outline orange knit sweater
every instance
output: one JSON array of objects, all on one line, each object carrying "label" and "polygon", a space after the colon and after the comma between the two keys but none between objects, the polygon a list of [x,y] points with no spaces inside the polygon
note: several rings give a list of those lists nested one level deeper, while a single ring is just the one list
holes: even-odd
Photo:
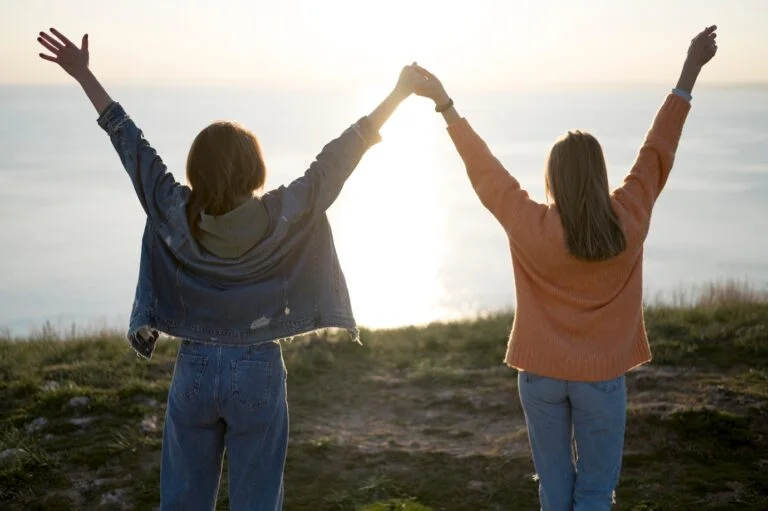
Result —
[{"label": "orange knit sweater", "polygon": [[643,244],[649,228],[652,208],[667,179],[690,105],[676,94],[670,94],[658,112],[630,172],[621,186],[612,193],[612,204],[624,230],[627,243],[626,250],[610,261],[586,262],[571,256],[567,249],[558,208],[534,202],[515,178],[508,173],[465,119],[454,122],[447,129],[466,166],[470,181],[481,201],[503,226],[509,239],[516,289],[516,312],[505,361],[511,367],[555,378],[582,381],[592,381],[614,378],[651,359],[644,323],[642,304],[642,278]]}]

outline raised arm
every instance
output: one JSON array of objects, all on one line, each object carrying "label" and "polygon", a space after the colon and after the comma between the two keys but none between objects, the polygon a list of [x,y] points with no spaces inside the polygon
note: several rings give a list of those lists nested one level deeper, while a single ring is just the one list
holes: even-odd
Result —
[{"label": "raised arm", "polygon": [[379,130],[405,98],[410,95],[419,76],[418,72],[411,66],[405,66],[401,72],[395,87],[369,115],[362,118],[342,133],[339,137],[328,143],[303,175],[287,186],[272,192],[282,195],[281,199],[293,214],[300,216],[309,213],[322,213],[335,201],[347,179],[358,164],[364,154],[371,146],[380,141]]},{"label": "raised arm", "polygon": [[492,153],[481,137],[473,130],[468,121],[459,115],[452,100],[439,80],[431,73],[423,68],[417,66],[422,78],[415,89],[415,94],[432,99],[435,104],[435,110],[441,113],[448,126],[448,131],[465,165],[470,182],[483,205],[495,216],[509,235],[513,236],[520,226],[527,222],[534,222],[543,215],[546,207],[530,199],[528,194]]},{"label": "raised arm", "polygon": [[691,93],[702,67],[713,58],[717,50],[715,25],[706,28],[692,39],[677,85],[657,113],[652,125],[646,136],[632,168],[621,186],[614,191],[615,198],[627,208],[643,220],[648,221],[654,204],[665,185],[673,165],[675,155],[690,105]]},{"label": "raised arm", "polygon": [[178,196],[176,192],[181,188],[156,152],[145,139],[142,132],[125,112],[120,105],[114,102],[89,68],[88,36],[84,34],[80,49],[56,29],[50,28],[51,34],[40,32],[37,41],[54,55],[40,53],[40,57],[48,61],[56,63],[79,83],[99,114],[98,124],[109,134],[111,141],[132,181],[139,199],[150,220],[157,222],[165,220],[165,213]]}]

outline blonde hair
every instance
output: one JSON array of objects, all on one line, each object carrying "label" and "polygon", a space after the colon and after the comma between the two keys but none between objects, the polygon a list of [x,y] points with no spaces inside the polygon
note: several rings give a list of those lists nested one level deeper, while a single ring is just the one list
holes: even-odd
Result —
[{"label": "blonde hair", "polygon": [[186,164],[186,175],[191,191],[187,212],[190,229],[194,235],[198,234],[198,225],[201,212],[216,216],[225,214],[239,205],[243,197],[251,195],[263,188],[266,178],[266,169],[258,141],[253,133],[238,123],[227,121],[218,121],[205,128],[197,135],[190,148]]},{"label": "blonde hair", "polygon": [[626,247],[626,239],[619,220],[612,207],[605,162],[600,143],[590,134],[576,130],[569,132],[555,143],[551,149],[546,168],[545,185],[547,196],[554,204],[559,212],[569,253],[579,259],[587,261],[603,261],[618,256]]}]

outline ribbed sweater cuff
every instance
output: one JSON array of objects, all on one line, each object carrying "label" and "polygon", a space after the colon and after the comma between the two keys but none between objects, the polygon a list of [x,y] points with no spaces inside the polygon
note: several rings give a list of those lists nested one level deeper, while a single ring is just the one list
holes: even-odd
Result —
[{"label": "ribbed sweater cuff", "polygon": [[670,93],[656,115],[653,125],[652,130],[666,139],[670,135],[676,139],[681,131],[691,107],[691,104],[676,94]]}]

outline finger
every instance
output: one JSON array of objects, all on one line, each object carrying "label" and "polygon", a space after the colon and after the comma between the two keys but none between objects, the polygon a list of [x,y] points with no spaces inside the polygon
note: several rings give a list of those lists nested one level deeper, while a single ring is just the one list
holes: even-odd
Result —
[{"label": "finger", "polygon": [[38,36],[37,40],[40,44],[48,50],[56,55],[61,51],[61,49],[56,47],[42,38]]},{"label": "finger", "polygon": [[711,26],[707,27],[697,36],[700,37],[707,37],[714,33],[717,28],[715,24]]},{"label": "finger", "polygon": [[412,75],[411,73],[410,77],[410,81],[417,86],[420,85],[428,83],[429,79],[423,75],[414,70]]},{"label": "finger", "polygon": [[81,49],[83,52],[87,52],[88,50],[88,34],[84,34],[82,38]]},{"label": "finger", "polygon": [[426,69],[421,66],[417,64],[414,64],[413,67],[416,70],[420,73],[425,76],[427,76],[430,74],[429,73]]},{"label": "finger", "polygon": [[38,40],[41,38],[49,44],[58,49],[59,50],[63,49],[63,45],[58,41],[54,38],[44,32],[40,32]]},{"label": "finger", "polygon": [[41,53],[39,53],[39,55],[42,59],[57,63],[58,63],[58,61],[56,57],[54,57]]},{"label": "finger", "polygon": [[74,46],[72,42],[69,39],[54,28],[50,28],[50,32],[60,39],[65,45]]},{"label": "finger", "polygon": [[711,26],[707,27],[693,38],[692,42],[693,41],[699,40],[699,39],[708,37],[712,34],[714,34],[714,33],[717,28],[716,24]]},{"label": "finger", "polygon": [[404,80],[408,83],[413,84],[417,83],[422,78],[420,74],[414,69],[409,65],[404,71],[403,76]]},{"label": "finger", "polygon": [[424,68],[420,66],[416,65],[418,66],[414,66],[422,75],[430,79],[436,79],[436,76]]}]

